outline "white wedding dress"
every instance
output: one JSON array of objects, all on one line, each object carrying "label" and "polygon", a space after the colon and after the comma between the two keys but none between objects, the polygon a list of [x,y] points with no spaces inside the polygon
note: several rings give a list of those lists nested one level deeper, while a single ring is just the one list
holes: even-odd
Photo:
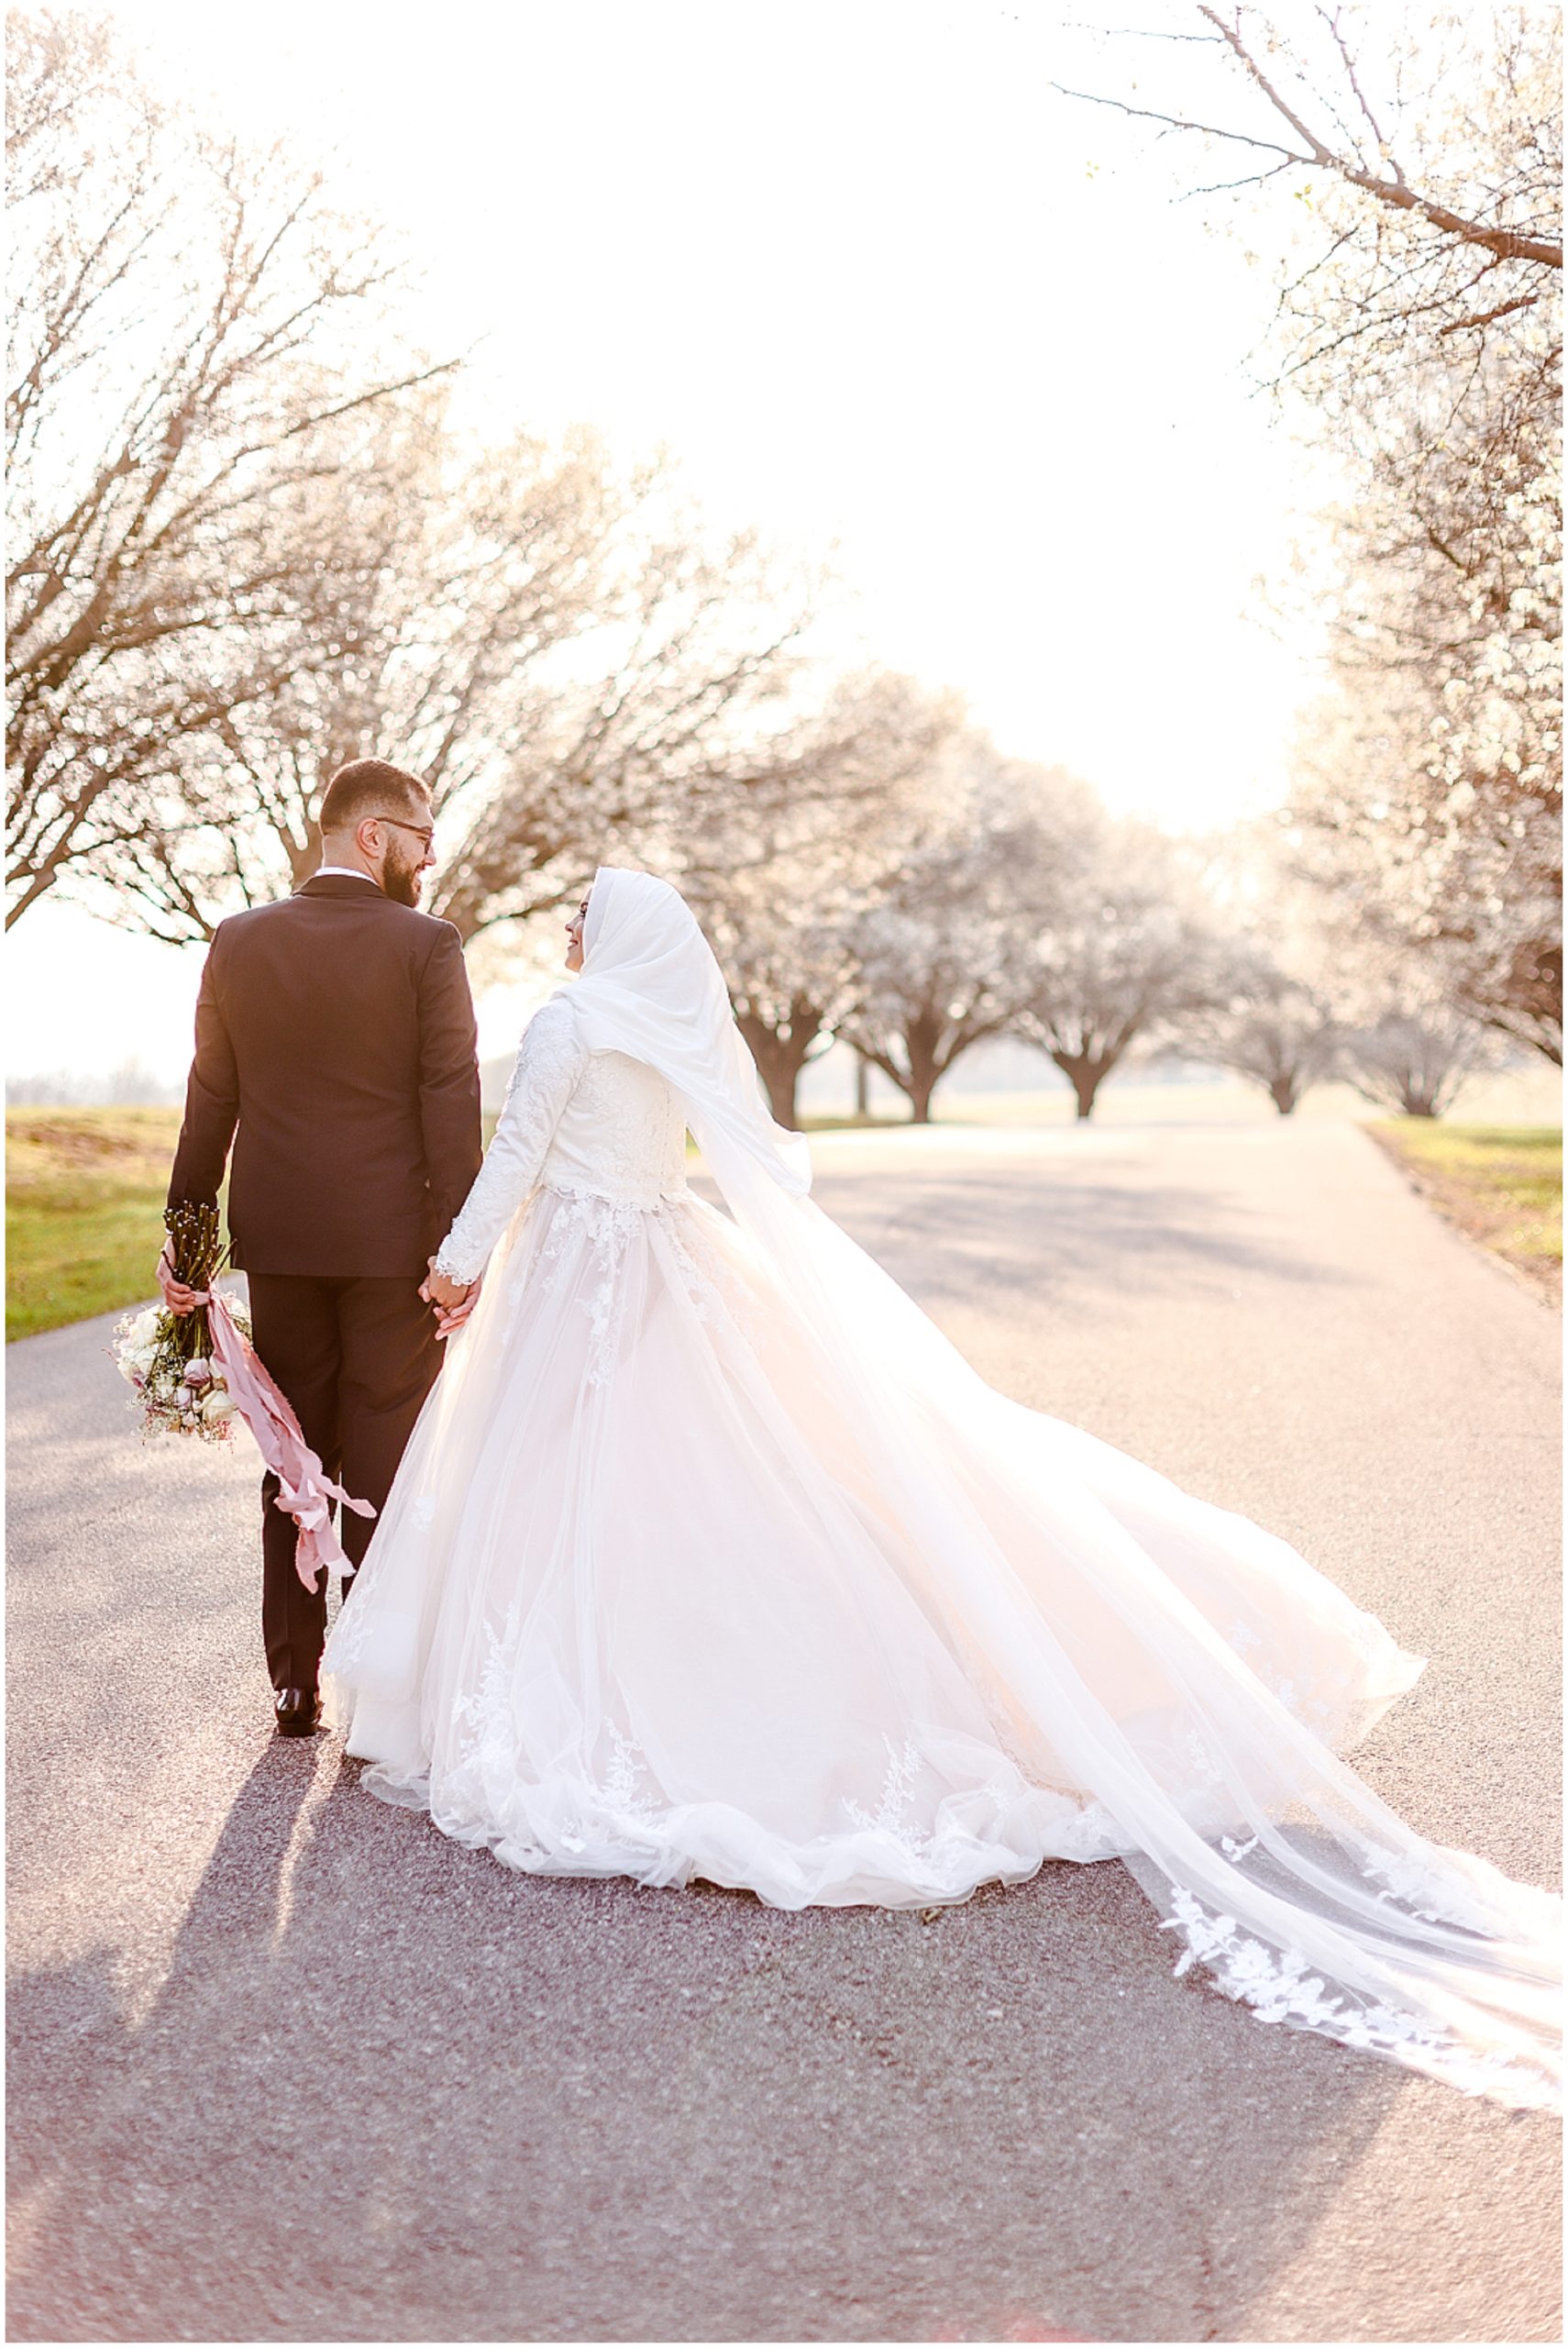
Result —
[{"label": "white wedding dress", "polygon": [[[648,876],[602,870],[590,897],[585,973],[528,1025],[495,1141],[437,1263],[484,1290],[429,1399],[326,1658],[330,1702],[376,1793],[426,1810],[442,1832],[525,1871],[745,1887],[773,1905],[946,1903],[1056,1861],[1124,1859],[1178,1941],[1178,1971],[1196,1961],[1266,2019],[1320,2032],[1517,2105],[1554,2098],[1558,1903],[1479,1860],[1419,1839],[1336,1756],[1353,1747],[1424,1667],[1283,1542],[1069,1425],[1012,1404],[983,1383],[908,1298],[806,1198],[802,1146],[767,1121],[712,957],[678,894]],[[732,1212],[708,1206],[687,1185],[689,1124]]]}]

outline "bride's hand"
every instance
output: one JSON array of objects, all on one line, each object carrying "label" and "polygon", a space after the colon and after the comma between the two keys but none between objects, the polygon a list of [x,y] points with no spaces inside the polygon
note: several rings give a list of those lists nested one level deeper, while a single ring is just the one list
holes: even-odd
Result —
[{"label": "bride's hand", "polygon": [[438,1271],[432,1257],[426,1279],[419,1290],[420,1296],[436,1309],[438,1335],[446,1337],[463,1325],[470,1314],[479,1296],[480,1282],[461,1283]]},{"label": "bride's hand", "polygon": [[455,1280],[436,1268],[436,1257],[428,1258],[427,1275],[419,1290],[420,1297],[442,1310],[449,1312],[463,1301],[470,1284]]}]

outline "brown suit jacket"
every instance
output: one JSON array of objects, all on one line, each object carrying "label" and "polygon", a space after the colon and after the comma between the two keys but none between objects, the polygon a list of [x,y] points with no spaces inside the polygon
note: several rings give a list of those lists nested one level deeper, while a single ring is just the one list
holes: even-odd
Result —
[{"label": "brown suit jacket", "polygon": [[482,1157],[475,1017],[458,931],[448,924],[392,901],[367,879],[318,875],[290,898],[233,916],[218,925],[204,966],[196,1013],[196,1045],[169,1202],[216,1199],[231,1143],[234,1154],[227,1216],[237,1265],[259,1273],[345,1277],[419,1276],[462,1203]]}]

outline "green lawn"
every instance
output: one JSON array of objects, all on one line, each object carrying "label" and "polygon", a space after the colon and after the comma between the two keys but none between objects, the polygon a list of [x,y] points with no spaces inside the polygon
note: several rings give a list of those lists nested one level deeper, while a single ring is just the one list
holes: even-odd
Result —
[{"label": "green lawn", "polygon": [[1508,1260],[1544,1294],[1561,1299],[1562,1248],[1562,1140],[1561,1127],[1457,1126],[1439,1121],[1411,1119],[1371,1124],[1370,1129],[1436,1208],[1477,1242]]},{"label": "green lawn", "polygon": [[163,1235],[162,1207],[181,1115],[177,1108],[17,1108],[6,1112],[7,1157],[6,1271],[6,1341],[137,1302],[155,1293],[154,1267]]}]

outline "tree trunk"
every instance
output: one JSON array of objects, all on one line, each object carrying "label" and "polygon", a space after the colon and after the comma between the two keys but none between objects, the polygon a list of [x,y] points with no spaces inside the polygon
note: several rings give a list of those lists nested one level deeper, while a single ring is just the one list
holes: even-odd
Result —
[{"label": "tree trunk", "polygon": [[771,1111],[775,1122],[787,1130],[797,1130],[797,1101],[798,1068],[777,1064],[762,1070],[768,1094]]},{"label": "tree trunk", "polygon": [[741,1014],[736,1018],[767,1093],[774,1121],[790,1130],[796,1130],[796,1088],[803,1055],[796,1056],[790,1039],[780,1036],[752,1016]]},{"label": "tree trunk", "polygon": [[1298,1096],[1295,1075],[1279,1075],[1269,1083],[1268,1090],[1280,1116],[1288,1116],[1294,1113]]},{"label": "tree trunk", "polygon": [[1051,1054],[1052,1058],[1068,1078],[1073,1086],[1076,1098],[1076,1121],[1087,1121],[1091,1117],[1099,1087],[1116,1062],[1113,1058],[1088,1057],[1057,1051]]},{"label": "tree trunk", "polygon": [[855,1113],[858,1118],[869,1117],[869,1091],[870,1064],[862,1055],[856,1054],[855,1072]]},{"label": "tree trunk", "polygon": [[819,1013],[797,1002],[791,1024],[785,1033],[765,1023],[753,1013],[736,1013],[737,1022],[765,1084],[775,1121],[788,1130],[798,1130],[797,1091],[799,1077],[823,1024]]},{"label": "tree trunk", "polygon": [[903,1042],[909,1074],[905,1088],[911,1103],[911,1122],[923,1124],[931,1123],[931,1102],[936,1083],[946,1069],[941,1055],[944,1024],[939,1013],[925,1008],[905,1021],[903,1031]]}]

